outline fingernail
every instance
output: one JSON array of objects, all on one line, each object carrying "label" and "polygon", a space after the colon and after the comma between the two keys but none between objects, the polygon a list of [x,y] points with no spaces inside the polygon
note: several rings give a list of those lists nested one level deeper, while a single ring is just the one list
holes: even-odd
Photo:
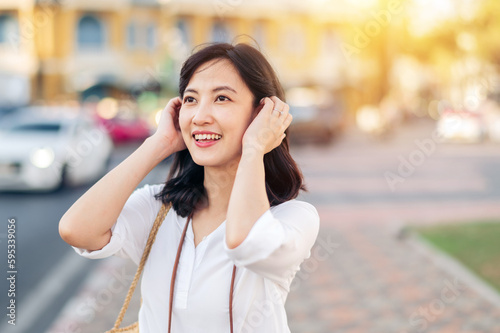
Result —
[{"label": "fingernail", "polygon": [[263,104],[265,100],[265,97],[261,99],[259,103],[259,104]]}]

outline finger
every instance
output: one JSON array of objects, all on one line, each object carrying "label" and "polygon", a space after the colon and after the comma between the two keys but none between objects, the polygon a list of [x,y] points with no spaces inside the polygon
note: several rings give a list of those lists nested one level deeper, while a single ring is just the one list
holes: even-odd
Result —
[{"label": "finger", "polygon": [[285,103],[284,102],[284,106],[281,113],[280,114],[280,118],[286,119],[286,118],[289,114],[289,105]]},{"label": "finger", "polygon": [[263,100],[263,106],[261,111],[267,111],[270,115],[273,111],[274,103],[269,97],[265,97]]},{"label": "finger", "polygon": [[[293,118],[290,114],[287,114],[283,121],[277,129],[276,127],[276,131],[279,133],[283,133],[288,128],[292,121],[292,117]],[[280,118],[281,120],[281,117]]]},{"label": "finger", "polygon": [[177,105],[181,105],[182,103],[182,101],[179,96],[176,97],[171,99],[168,104],[173,105],[171,106]]},{"label": "finger", "polygon": [[178,113],[181,106],[182,106],[182,102],[179,96],[175,98],[172,98],[167,104],[165,109],[172,114],[172,115],[177,116]]},{"label": "finger", "polygon": [[285,103],[279,99],[279,98],[275,96],[270,96],[272,97],[269,97],[274,104],[275,108],[279,110],[283,110],[284,106]]},{"label": "finger", "polygon": [[283,125],[285,128],[285,129],[289,127],[292,122],[293,118],[294,117],[290,114],[287,114],[285,120],[284,119]]},{"label": "finger", "polygon": [[288,105],[282,101],[277,97],[275,96],[273,96],[269,98],[273,101],[274,105],[273,111],[275,111],[275,115],[276,115],[279,117],[283,116],[283,112],[284,113],[288,112]]},{"label": "finger", "polygon": [[286,104],[284,104],[284,108],[281,110],[273,109],[277,114],[280,124],[284,122],[284,121],[287,117],[289,114],[289,106]]}]

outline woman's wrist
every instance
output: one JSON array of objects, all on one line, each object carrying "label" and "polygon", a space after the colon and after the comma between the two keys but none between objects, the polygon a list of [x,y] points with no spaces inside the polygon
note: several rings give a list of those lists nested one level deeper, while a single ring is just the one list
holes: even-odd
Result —
[{"label": "woman's wrist", "polygon": [[243,146],[242,152],[241,155],[240,164],[243,163],[241,162],[246,163],[254,161],[263,161],[264,159],[264,154],[265,156],[264,150],[252,145],[252,146],[247,147]]},{"label": "woman's wrist", "polygon": [[174,153],[175,153],[173,147],[164,141],[157,139],[154,135],[149,137],[144,141],[143,145],[148,151],[151,154],[152,160],[158,163]]},{"label": "woman's wrist", "polygon": [[247,146],[243,145],[241,158],[240,163],[243,161],[254,160],[263,160],[264,154],[265,156],[264,150],[255,145],[251,145]]}]

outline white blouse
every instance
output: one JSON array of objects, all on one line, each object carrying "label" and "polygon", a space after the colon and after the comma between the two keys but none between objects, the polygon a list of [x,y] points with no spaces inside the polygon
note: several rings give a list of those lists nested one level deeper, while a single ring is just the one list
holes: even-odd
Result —
[{"label": "white blouse", "polygon": [[[284,333],[289,331],[284,305],[288,294],[290,285],[302,262],[310,256],[310,251],[317,237],[319,229],[319,217],[315,207],[303,201],[292,200],[270,208],[255,223],[245,240],[237,248],[229,249],[225,241],[225,221],[195,247],[192,227],[188,227],[179,262],[174,294],[172,322],[172,333],[219,333],[230,332],[229,317],[229,294],[233,263],[237,267],[235,280],[233,302],[233,314],[234,332]],[[171,208],[159,230],[143,272],[141,287],[142,305],[139,312],[139,328],[141,333],[152,333],[167,332],[169,308],[170,280],[180,238],[187,219],[180,216]],[[108,257],[112,255],[129,258],[139,264],[150,230],[161,205],[153,196],[162,190],[163,185],[147,185],[132,194],[126,203],[117,221],[112,228],[112,235],[109,243],[100,250],[90,251],[74,248],[77,253],[85,257],[94,259]]]}]

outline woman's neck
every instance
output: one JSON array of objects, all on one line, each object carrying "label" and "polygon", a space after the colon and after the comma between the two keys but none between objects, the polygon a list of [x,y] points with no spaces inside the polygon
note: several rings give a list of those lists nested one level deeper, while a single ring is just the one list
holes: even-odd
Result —
[{"label": "woman's neck", "polygon": [[204,167],[204,186],[207,194],[208,204],[207,208],[210,210],[220,212],[226,212],[228,207],[229,201],[237,170],[237,166],[235,167],[229,167],[225,168],[215,167]]}]

